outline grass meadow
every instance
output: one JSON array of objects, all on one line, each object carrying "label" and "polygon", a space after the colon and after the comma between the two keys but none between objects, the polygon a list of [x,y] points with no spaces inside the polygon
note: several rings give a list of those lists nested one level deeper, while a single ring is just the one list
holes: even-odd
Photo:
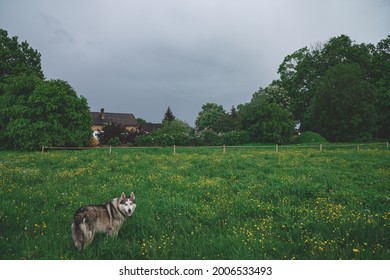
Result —
[{"label": "grass meadow", "polygon": [[[178,149],[175,156],[169,148],[131,149],[114,149],[110,155],[107,149],[95,149],[75,151],[54,151],[29,153],[0,151],[0,259],[170,259],[277,259],[390,259],[390,152],[385,145],[358,149],[341,148],[324,150],[301,148],[280,149],[277,154],[274,149],[249,148],[243,149],[229,148],[224,155],[221,149],[194,148],[190,149]],[[81,252],[73,248],[70,226],[75,211],[82,205],[106,203],[123,192],[136,192],[137,208],[132,218],[127,220],[116,239],[98,233],[91,245]]]}]

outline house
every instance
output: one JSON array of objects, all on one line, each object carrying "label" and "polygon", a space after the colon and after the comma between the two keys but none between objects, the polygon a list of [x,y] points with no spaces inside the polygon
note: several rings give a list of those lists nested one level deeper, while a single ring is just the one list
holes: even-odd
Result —
[{"label": "house", "polygon": [[125,126],[128,131],[137,129],[138,123],[133,114],[125,113],[109,113],[104,111],[103,107],[100,112],[91,112],[93,121],[92,126],[92,130],[95,131],[102,131],[105,124],[112,123],[120,124]]},{"label": "house", "polygon": [[156,130],[161,129],[163,126],[163,124],[159,123],[154,123],[146,122],[148,123],[143,123],[139,125],[139,129],[143,131],[147,134],[149,134],[155,131]]}]

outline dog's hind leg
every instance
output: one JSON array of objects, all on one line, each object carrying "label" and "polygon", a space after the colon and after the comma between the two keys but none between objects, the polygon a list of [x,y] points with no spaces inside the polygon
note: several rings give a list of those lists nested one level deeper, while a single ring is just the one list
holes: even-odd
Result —
[{"label": "dog's hind leg", "polygon": [[94,237],[95,231],[93,230],[88,228],[85,224],[81,224],[82,226],[82,230],[84,234],[84,247],[85,247],[91,243]]}]

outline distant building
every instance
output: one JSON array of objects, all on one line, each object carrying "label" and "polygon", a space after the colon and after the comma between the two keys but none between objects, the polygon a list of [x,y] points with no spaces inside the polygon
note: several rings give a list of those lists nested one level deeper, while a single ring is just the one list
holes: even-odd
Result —
[{"label": "distant building", "polygon": [[150,123],[150,122],[139,124],[138,123],[134,115],[130,113],[109,113],[104,111],[103,107],[100,112],[91,112],[93,120],[92,128],[94,132],[95,138],[99,132],[102,131],[105,124],[114,123],[124,125],[128,131],[139,129],[147,133],[147,134],[151,133],[156,130],[162,128],[162,123]]},{"label": "distant building", "polygon": [[125,113],[109,113],[104,111],[103,107],[100,112],[91,112],[93,120],[93,122],[92,127],[93,131],[102,131],[105,124],[113,123],[120,124],[126,127],[127,130],[133,130],[137,129],[138,124],[134,115],[135,114]]},{"label": "distant building", "polygon": [[153,132],[158,129],[160,129],[164,126],[160,123],[153,123],[147,122],[149,123],[144,123],[139,125],[139,129],[149,134]]}]

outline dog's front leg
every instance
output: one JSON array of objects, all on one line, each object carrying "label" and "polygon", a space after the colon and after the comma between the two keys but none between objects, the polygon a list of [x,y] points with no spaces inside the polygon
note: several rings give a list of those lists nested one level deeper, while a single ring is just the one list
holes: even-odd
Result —
[{"label": "dog's front leg", "polygon": [[112,237],[114,237],[114,238],[118,236],[118,231],[120,230],[116,229],[118,228],[112,227],[109,235]]},{"label": "dog's front leg", "polygon": [[107,235],[109,236],[113,236],[115,233],[114,227],[113,226],[109,226],[107,229]]}]

